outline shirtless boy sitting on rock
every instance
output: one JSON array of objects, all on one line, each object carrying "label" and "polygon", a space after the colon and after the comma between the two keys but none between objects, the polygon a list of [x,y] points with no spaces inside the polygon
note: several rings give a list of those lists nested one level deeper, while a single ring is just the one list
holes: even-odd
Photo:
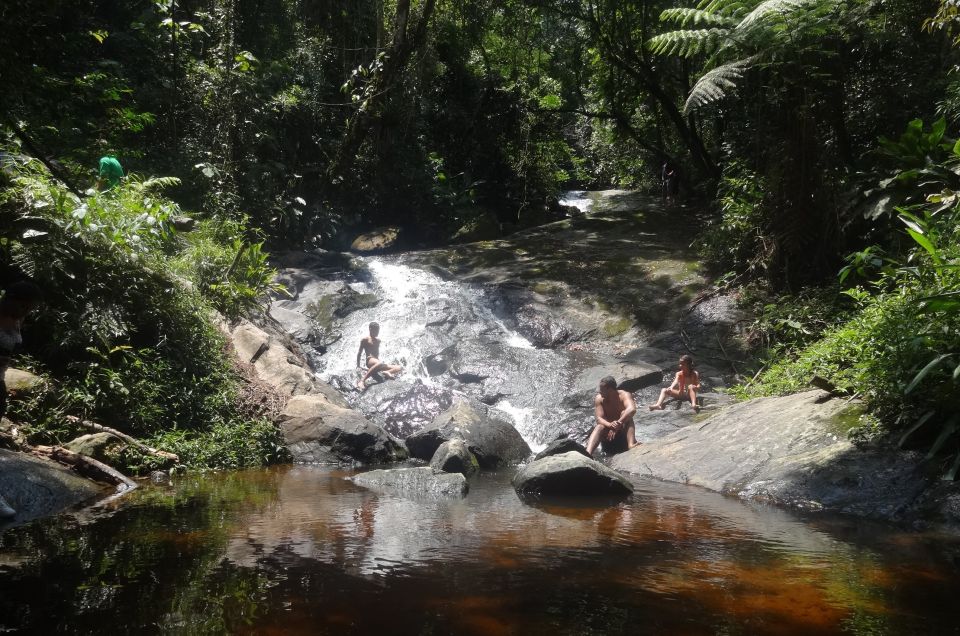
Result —
[{"label": "shirtless boy sitting on rock", "polygon": [[369,327],[369,336],[362,338],[357,355],[357,366],[360,367],[361,355],[366,355],[366,372],[356,385],[361,392],[366,388],[366,381],[373,373],[379,373],[388,379],[393,379],[404,369],[400,366],[393,365],[383,362],[379,359],[380,355],[379,350],[381,341],[378,337],[380,327],[377,322],[370,322]]},{"label": "shirtless boy sitting on rock", "polygon": [[595,410],[596,424],[588,440],[586,450],[591,457],[599,444],[603,443],[605,448],[618,448],[626,450],[638,445],[635,435],[635,428],[633,417],[637,409],[632,394],[624,390],[618,390],[616,380],[611,376],[606,376],[599,382],[599,392],[595,399]]}]

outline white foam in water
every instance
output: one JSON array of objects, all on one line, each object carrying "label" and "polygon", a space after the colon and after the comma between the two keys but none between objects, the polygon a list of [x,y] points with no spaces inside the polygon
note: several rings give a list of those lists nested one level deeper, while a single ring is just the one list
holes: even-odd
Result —
[{"label": "white foam in water", "polygon": [[546,448],[546,444],[542,443],[537,443],[533,441],[536,423],[533,421],[534,415],[539,409],[518,407],[513,406],[508,400],[502,400],[495,405],[495,408],[509,415],[514,420],[514,426],[528,444],[533,453],[537,453]]},{"label": "white foam in water", "polygon": [[584,191],[571,191],[564,193],[564,197],[559,200],[559,204],[567,206],[572,206],[577,208],[585,214],[587,213],[593,204],[593,200],[590,197],[588,192]]}]

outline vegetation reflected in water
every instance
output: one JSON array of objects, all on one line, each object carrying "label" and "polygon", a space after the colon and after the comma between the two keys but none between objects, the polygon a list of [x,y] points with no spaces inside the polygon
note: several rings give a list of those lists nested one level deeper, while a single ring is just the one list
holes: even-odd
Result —
[{"label": "vegetation reflected in water", "polygon": [[949,604],[959,588],[952,561],[958,554],[958,543],[851,520],[800,518],[782,511],[752,506],[694,489],[659,483],[642,483],[633,498],[612,508],[590,508],[572,501],[522,505],[509,486],[509,473],[480,475],[466,500],[415,501],[370,493],[344,480],[345,472],[310,466],[187,477],[170,487],[143,488],[112,510],[89,511],[8,530],[0,536],[0,627],[36,632],[95,632],[109,625],[116,632],[261,633],[571,633],[641,632],[698,634],[891,633],[942,633],[957,627]]}]

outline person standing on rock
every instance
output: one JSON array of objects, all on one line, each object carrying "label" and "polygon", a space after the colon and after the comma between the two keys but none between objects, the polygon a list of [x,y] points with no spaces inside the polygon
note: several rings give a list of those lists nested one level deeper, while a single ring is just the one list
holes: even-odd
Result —
[{"label": "person standing on rock", "polygon": [[659,398],[655,404],[649,406],[649,410],[662,410],[664,401],[669,397],[682,400],[685,396],[689,397],[691,405],[695,412],[700,412],[700,407],[697,401],[697,394],[700,389],[700,374],[695,370],[692,356],[687,354],[680,357],[679,362],[679,371],[670,387],[662,389]]},{"label": "person standing on rock", "polygon": [[611,376],[606,376],[599,382],[599,391],[595,398],[595,414],[596,424],[589,437],[586,449],[591,458],[598,445],[603,444],[604,448],[614,452],[621,452],[638,445],[635,435],[635,428],[633,417],[637,409],[634,399],[630,392],[623,390],[618,390],[616,380]]},{"label": "person standing on rock", "polygon": [[[15,351],[22,343],[21,328],[23,320],[41,301],[42,295],[40,288],[30,282],[22,281],[13,284],[8,287],[0,303],[0,420],[5,415],[7,404],[7,391],[4,379],[7,369],[10,365],[11,357]],[[16,515],[16,511],[0,496],[0,518],[10,518]]]},{"label": "person standing on rock", "polygon": [[366,387],[366,382],[371,375],[378,372],[388,379],[393,379],[404,369],[400,366],[381,362],[379,350],[381,341],[378,337],[380,328],[378,323],[372,321],[369,325],[369,336],[361,339],[356,361],[357,366],[360,367],[361,356],[366,355],[366,372],[357,384],[358,390],[363,391]]}]

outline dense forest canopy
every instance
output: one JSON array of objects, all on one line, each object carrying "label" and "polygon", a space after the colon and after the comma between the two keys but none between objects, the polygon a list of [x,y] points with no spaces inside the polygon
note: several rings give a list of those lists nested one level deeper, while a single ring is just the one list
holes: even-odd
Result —
[{"label": "dense forest canopy", "polygon": [[[698,201],[713,219],[698,241],[706,262],[725,282],[763,283],[763,294],[794,293],[793,302],[768,303],[757,328],[771,353],[771,368],[750,391],[796,390],[813,372],[869,399],[885,420],[906,428],[933,421],[938,450],[960,426],[955,402],[958,350],[956,194],[960,148],[954,137],[960,118],[956,0],[169,0],[7,0],[0,8],[5,45],[0,53],[0,128],[5,157],[33,156],[50,169],[60,212],[81,210],[79,195],[93,184],[98,157],[113,153],[132,174],[167,177],[166,196],[208,223],[209,248],[222,263],[247,252],[252,277],[232,292],[194,271],[200,286],[219,308],[240,309],[267,284],[264,257],[246,245],[338,247],[349,233],[388,221],[405,227],[416,245],[445,242],[485,219],[495,235],[551,219],[561,190],[611,186],[655,190],[665,161],[680,167],[684,196]],[[4,266],[24,265],[26,182],[10,177],[4,205]],[[99,208],[106,219],[122,214],[110,205]]]}]

